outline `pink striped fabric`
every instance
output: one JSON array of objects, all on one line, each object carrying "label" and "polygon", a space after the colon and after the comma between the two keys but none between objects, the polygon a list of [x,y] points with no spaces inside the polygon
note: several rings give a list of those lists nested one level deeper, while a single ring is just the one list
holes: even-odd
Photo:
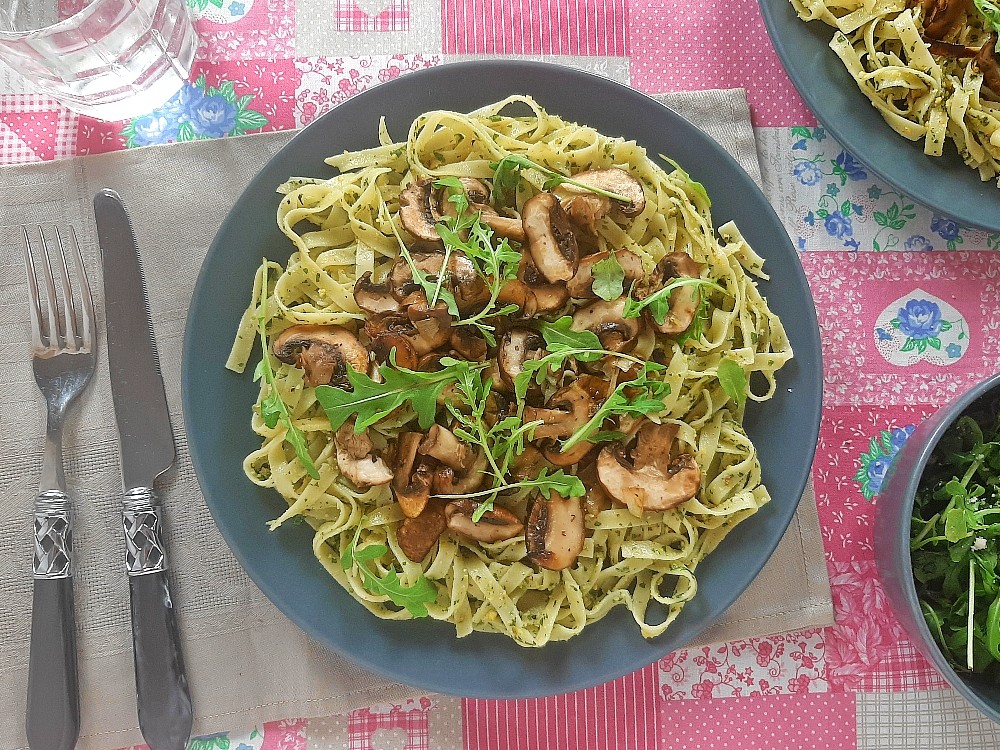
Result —
[{"label": "pink striped fabric", "polygon": [[442,31],[444,52],[452,54],[504,54],[602,56],[623,56],[627,54],[626,30],[628,26],[626,0],[442,0]]},{"label": "pink striped fabric", "polygon": [[505,701],[463,700],[464,750],[645,750],[657,747],[657,678],[655,664],[630,675],[594,688],[543,699]]}]

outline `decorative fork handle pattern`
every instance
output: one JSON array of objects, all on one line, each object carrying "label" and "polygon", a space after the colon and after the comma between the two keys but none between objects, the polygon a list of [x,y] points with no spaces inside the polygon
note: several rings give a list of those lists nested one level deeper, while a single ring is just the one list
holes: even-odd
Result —
[{"label": "decorative fork handle pattern", "polygon": [[58,490],[48,490],[38,494],[35,501],[34,526],[33,576],[37,579],[54,579],[71,577],[72,540],[72,531],[70,519],[69,499],[66,494]]},{"label": "decorative fork handle pattern", "polygon": [[165,549],[163,541],[159,507],[155,504],[156,500],[155,491],[151,488],[136,488],[126,491],[123,501],[123,523],[126,546],[126,569],[129,576],[145,575],[162,571],[167,568]]}]

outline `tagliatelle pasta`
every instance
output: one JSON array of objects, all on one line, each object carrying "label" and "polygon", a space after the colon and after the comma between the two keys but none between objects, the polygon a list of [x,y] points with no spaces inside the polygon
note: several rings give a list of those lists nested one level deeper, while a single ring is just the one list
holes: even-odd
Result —
[{"label": "tagliatelle pasta", "polygon": [[912,141],[923,141],[924,154],[941,157],[948,139],[953,142],[965,163],[978,170],[981,180],[1000,180],[1000,55],[996,50],[997,30],[970,0],[790,0],[802,20],[820,20],[836,29],[830,45],[862,91],[894,131]]},{"label": "tagliatelle pasta", "polygon": [[[336,433],[301,368],[273,359],[273,387],[265,380],[250,423],[263,440],[260,449],[246,457],[244,468],[251,481],[279,492],[289,508],[271,523],[272,529],[299,517],[313,526],[313,552],[332,577],[373,614],[386,619],[409,619],[413,614],[370,584],[370,577],[397,577],[403,587],[426,581],[434,588],[427,615],[453,623],[459,637],[474,631],[501,632],[526,647],[569,638],[619,605],[628,609],[646,638],[663,633],[697,591],[697,566],[740,523],[769,501],[756,451],[741,426],[745,404],[733,397],[720,372],[727,367],[762,376],[763,392],[745,391],[749,400],[764,401],[776,391],[775,373],[793,356],[785,331],[760,294],[753,277],[764,278],[763,263],[731,222],[715,230],[705,190],[678,168],[667,171],[634,142],[609,137],[549,113],[528,97],[515,96],[469,114],[432,110],[415,119],[405,141],[393,141],[382,124],[375,147],[326,159],[341,172],[330,180],[295,176],[279,188],[277,222],[295,248],[287,264],[267,263],[257,275],[252,297],[227,366],[241,372],[249,361],[262,312],[269,337],[295,325],[333,325],[359,332],[367,319],[353,295],[361,277],[385,278],[412,240],[400,219],[400,195],[413,182],[449,176],[494,181],[496,163],[514,153],[566,176],[615,167],[640,181],[647,200],[641,213],[623,222],[606,215],[596,223],[591,250],[634,253],[648,276],[665,256],[681,252],[693,259],[707,283],[700,333],[681,340],[652,335],[632,354],[659,364],[652,375],[664,383],[661,409],[638,421],[675,426],[677,451],[692,455],[701,471],[700,487],[694,496],[669,510],[637,512],[617,502],[587,513],[585,538],[574,563],[558,571],[533,564],[524,533],[496,542],[481,542],[446,529],[422,561],[408,559],[397,534],[407,516],[388,483],[361,489],[344,476],[338,464]],[[366,430],[377,453],[392,455],[401,434],[414,428],[414,411],[401,406]],[[314,464],[318,478],[311,477],[290,442],[286,424],[269,427],[260,406],[275,387]],[[545,190],[545,175],[525,168],[510,216],[517,217],[527,199]],[[505,493],[497,503],[524,521],[538,493],[528,487]],[[385,553],[364,564],[342,564],[346,555],[382,546]],[[548,398],[568,373],[556,373],[540,394]]]}]

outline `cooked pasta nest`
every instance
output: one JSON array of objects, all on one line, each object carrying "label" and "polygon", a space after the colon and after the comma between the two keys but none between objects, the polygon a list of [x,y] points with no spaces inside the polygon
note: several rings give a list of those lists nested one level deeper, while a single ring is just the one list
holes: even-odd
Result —
[{"label": "cooked pasta nest", "polygon": [[314,528],[313,552],[337,582],[377,617],[400,620],[423,615],[453,623],[459,637],[474,631],[502,632],[525,647],[569,638],[619,605],[628,609],[646,638],[663,633],[697,591],[696,567],[736,525],[769,501],[756,451],[741,426],[746,402],[768,400],[776,389],[775,373],[793,356],[785,331],[756,288],[764,264],[731,222],[715,230],[705,189],[674,163],[653,161],[639,145],[551,115],[529,97],[515,96],[468,114],[434,110],[415,119],[405,141],[394,142],[381,122],[378,146],[325,159],[340,172],[330,179],[294,177],[278,188],[277,224],[295,247],[286,265],[264,261],[227,366],[242,372],[258,337],[266,342],[260,396],[250,422],[263,443],[243,464],[250,481],[277,490],[289,505],[271,527],[302,518]]}]

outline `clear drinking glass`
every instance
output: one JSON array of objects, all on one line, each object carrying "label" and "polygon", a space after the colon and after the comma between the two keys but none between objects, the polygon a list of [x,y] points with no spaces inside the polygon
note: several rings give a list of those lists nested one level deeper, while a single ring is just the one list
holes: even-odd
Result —
[{"label": "clear drinking glass", "polygon": [[35,86],[73,111],[113,122],[144,114],[163,104],[187,81],[199,42],[184,0],[4,0],[0,0],[0,61],[5,62]]}]

